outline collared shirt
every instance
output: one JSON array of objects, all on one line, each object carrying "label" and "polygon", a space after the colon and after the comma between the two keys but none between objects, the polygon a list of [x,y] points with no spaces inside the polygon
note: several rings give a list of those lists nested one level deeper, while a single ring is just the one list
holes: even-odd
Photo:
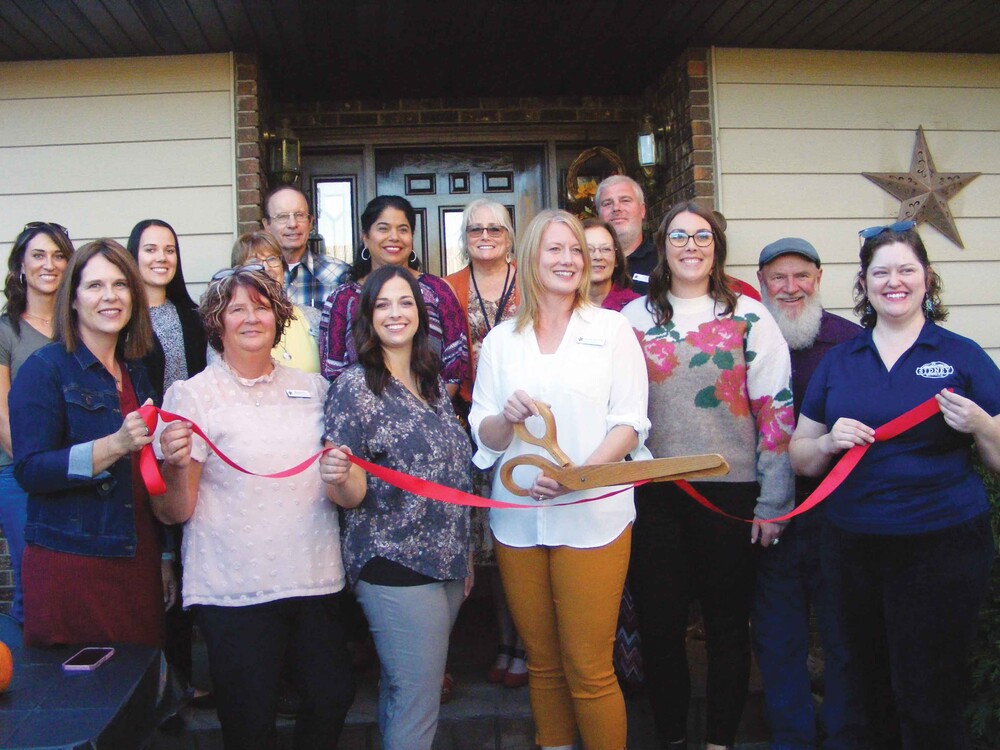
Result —
[{"label": "collared shirt", "polygon": [[[972,436],[949,428],[939,413],[894,439],[873,444],[856,468],[825,503],[828,519],[841,528],[858,533],[883,534],[917,534],[936,530],[963,523],[988,509],[983,483],[971,466]],[[830,429],[840,417],[849,417],[876,428],[948,388],[978,403],[991,417],[1000,413],[1000,369],[976,343],[927,321],[913,345],[887,370],[872,339],[871,329],[831,350],[815,371],[802,404],[802,414]]]},{"label": "collared shirt", "polygon": [[[186,524],[182,548],[184,571],[182,591],[185,605],[245,606],[294,597],[322,595],[337,592],[345,586],[337,508],[325,496],[317,462],[292,477],[272,479],[237,472],[210,451],[202,438],[194,435],[190,456],[203,465],[194,512]],[[322,448],[323,410],[328,383],[318,374],[309,374],[276,364],[271,373],[256,379],[241,378],[219,358],[193,378],[175,383],[166,393],[163,407],[198,424],[220,450],[241,465],[263,474],[285,470]],[[152,445],[159,454],[162,422]]]},{"label": "collared shirt", "polygon": [[652,238],[646,238],[632,253],[626,256],[627,268],[632,280],[632,290],[641,296],[647,294],[648,290],[649,277],[656,265],[658,260],[656,250]]},{"label": "collared shirt", "polygon": [[[483,343],[473,394],[473,404],[469,420],[479,448],[472,462],[482,470],[499,461],[498,466],[516,456],[532,454],[551,460],[545,449],[514,438],[503,452],[489,449],[478,438],[480,423],[488,416],[499,414],[510,395],[519,389],[550,405],[558,427],[558,444],[574,463],[583,463],[616,425],[629,425],[638,432],[638,446],[631,455],[645,460],[650,457],[643,445],[650,425],[646,415],[648,385],[642,352],[627,320],[620,313],[588,306],[573,312],[557,352],[541,354],[532,325],[516,332],[513,320],[505,321],[491,331]],[[635,517],[632,488],[598,502],[566,507],[537,507],[536,500],[511,494],[502,484],[499,471],[495,473],[492,498],[532,506],[533,510],[491,509],[490,526],[498,541],[511,546],[562,545],[580,548],[600,547],[614,540]],[[558,499],[563,502],[612,492],[612,487],[567,493]],[[514,471],[514,479],[522,486],[529,486],[538,470],[521,466]],[[541,418],[533,417],[525,424],[536,434],[543,434]]]},{"label": "collared shirt", "polygon": [[303,255],[300,263],[290,268],[285,275],[285,286],[287,294],[294,304],[322,309],[327,298],[337,286],[341,284],[345,279],[350,267],[341,260],[317,255],[307,250]]}]

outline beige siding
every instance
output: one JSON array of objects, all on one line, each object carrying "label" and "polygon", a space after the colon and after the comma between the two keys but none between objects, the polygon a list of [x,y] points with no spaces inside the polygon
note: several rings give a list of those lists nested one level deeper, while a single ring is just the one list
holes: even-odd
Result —
[{"label": "beige siding", "polygon": [[770,50],[715,49],[711,63],[717,151],[716,178],[720,209],[728,218],[732,273],[744,279],[754,279],[759,248],[780,236],[802,236],[814,243],[824,259],[823,299],[831,309],[848,314],[857,261],[858,229],[895,220],[900,202],[861,176],[861,172],[908,172],[917,126],[923,126],[938,171],[983,173],[949,202],[966,249],[959,249],[926,223],[920,229],[931,257],[945,281],[945,301],[953,312],[947,326],[976,340],[1000,362],[1000,283],[1000,216],[1000,56]]},{"label": "beige siding", "polygon": [[77,246],[97,237],[110,236],[124,242],[136,221],[158,217],[171,223],[179,233],[186,277],[196,291],[216,269],[227,264],[236,226],[234,74],[231,54],[146,58],[0,63],[0,173],[5,177],[0,192],[0,260],[5,264],[12,242],[25,222],[50,219],[68,227]]}]

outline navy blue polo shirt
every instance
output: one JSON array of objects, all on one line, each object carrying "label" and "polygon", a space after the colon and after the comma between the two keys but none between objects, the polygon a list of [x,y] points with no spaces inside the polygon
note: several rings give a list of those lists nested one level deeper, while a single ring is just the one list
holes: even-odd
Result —
[{"label": "navy blue polo shirt", "polygon": [[[950,429],[938,413],[929,419],[890,441],[875,443],[844,483],[825,502],[828,519],[841,528],[860,533],[883,534],[913,534],[937,530],[967,521],[989,509],[985,490],[971,463],[972,436]],[[832,349],[819,365],[810,382],[800,413],[830,429],[839,417],[853,418],[875,429],[947,388],[974,401],[993,417],[1000,412],[1000,369],[975,342],[927,322],[912,347],[887,372],[867,329],[854,339]]]}]

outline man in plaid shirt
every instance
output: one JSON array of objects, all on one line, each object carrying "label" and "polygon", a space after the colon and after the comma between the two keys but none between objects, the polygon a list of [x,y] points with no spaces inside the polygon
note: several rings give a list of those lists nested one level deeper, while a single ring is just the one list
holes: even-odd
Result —
[{"label": "man in plaid shirt", "polygon": [[280,246],[288,267],[285,273],[285,288],[292,302],[304,308],[311,307],[321,310],[327,298],[334,288],[344,281],[350,266],[342,261],[309,252],[307,247],[313,221],[305,194],[297,188],[289,185],[281,185],[271,190],[265,198],[265,215],[262,222],[264,227],[276,240]]}]

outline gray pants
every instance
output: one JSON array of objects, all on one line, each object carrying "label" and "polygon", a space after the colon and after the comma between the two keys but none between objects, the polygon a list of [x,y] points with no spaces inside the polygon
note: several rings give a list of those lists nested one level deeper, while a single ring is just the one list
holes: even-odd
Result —
[{"label": "gray pants", "polygon": [[383,750],[430,750],[435,735],[439,714],[441,685],[446,665],[450,633],[464,597],[464,580],[456,580],[409,587],[378,586],[361,581],[356,585],[356,594],[368,620],[381,664],[378,709],[378,720]]}]

